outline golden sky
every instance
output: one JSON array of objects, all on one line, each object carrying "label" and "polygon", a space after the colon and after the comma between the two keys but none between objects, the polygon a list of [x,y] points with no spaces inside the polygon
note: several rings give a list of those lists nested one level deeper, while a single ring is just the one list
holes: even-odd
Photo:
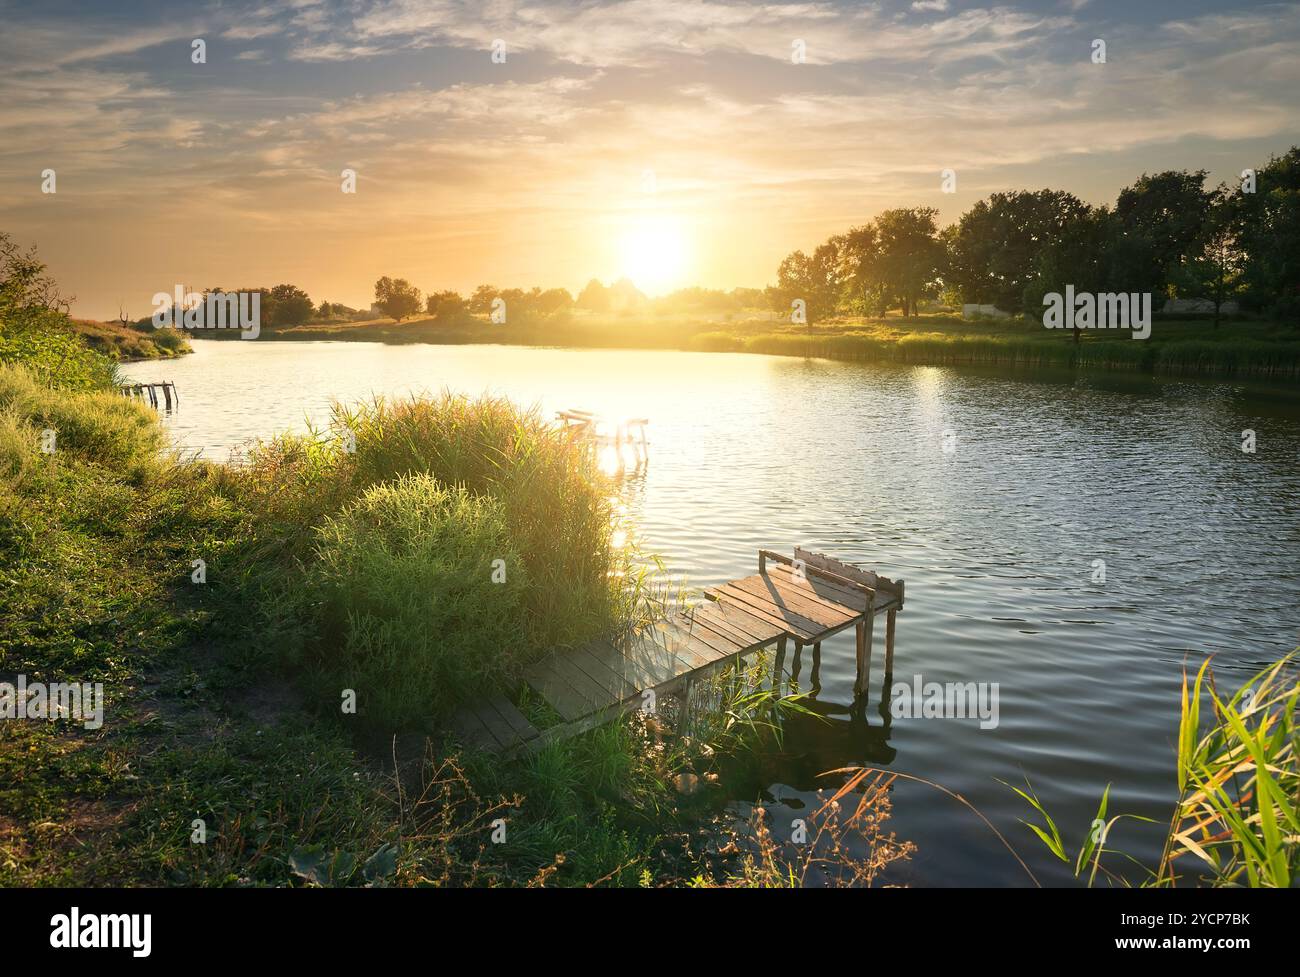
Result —
[{"label": "golden sky", "polygon": [[[897,205],[935,205],[946,224],[990,191],[1051,186],[1103,204],[1144,171],[1203,167],[1223,181],[1300,141],[1300,10],[1294,4],[1043,1],[989,6],[956,2],[744,4],[711,0],[631,0],[612,3],[269,0],[245,3],[56,3],[0,10],[0,229],[39,249],[83,317],[146,316],[153,293],[174,287],[300,285],[315,298],[368,307],[380,275],[404,276],[424,290],[581,285],[628,275],[651,294],[683,285],[763,286],[782,257]],[[345,167],[357,172],[357,193],[340,192]],[[957,171],[957,192],[940,191],[943,169]],[[1091,61],[1092,41],[1106,40],[1106,64]],[[55,170],[57,193],[40,192],[46,168]],[[204,40],[206,63],[192,62],[193,40]]]}]

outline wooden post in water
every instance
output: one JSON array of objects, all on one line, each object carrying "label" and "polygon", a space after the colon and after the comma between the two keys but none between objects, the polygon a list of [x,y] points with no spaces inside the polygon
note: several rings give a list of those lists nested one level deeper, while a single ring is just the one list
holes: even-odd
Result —
[{"label": "wooden post in water", "polygon": [[[779,692],[780,682],[780,677],[783,671],[785,657],[787,646],[787,637],[783,635],[778,642],[773,671],[773,690]],[[796,641],[796,646],[798,649],[798,644]]]},{"label": "wooden post in water", "polygon": [[866,692],[869,682],[871,651],[874,615],[869,608],[863,621],[858,622],[856,631],[857,639],[857,679],[855,683],[855,694],[860,695]]},{"label": "wooden post in water", "polygon": [[895,633],[896,609],[892,609],[887,612],[885,665],[885,673],[887,677],[892,676],[893,668]]},{"label": "wooden post in water", "polygon": [[162,390],[166,409],[169,413],[172,409],[171,386],[169,383],[162,383]]}]

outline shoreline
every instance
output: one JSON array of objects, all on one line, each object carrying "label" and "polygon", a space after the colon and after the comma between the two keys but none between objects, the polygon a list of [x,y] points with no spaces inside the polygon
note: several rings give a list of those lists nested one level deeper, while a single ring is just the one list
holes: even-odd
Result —
[{"label": "shoreline", "polygon": [[[1216,331],[1200,320],[1157,320],[1152,339],[1140,340],[1085,334],[1077,343],[1071,335],[1032,329],[1020,321],[972,322],[947,316],[927,315],[913,318],[831,322],[811,327],[794,327],[774,320],[752,319],[735,322],[714,322],[578,317],[503,325],[467,316],[446,323],[429,317],[400,323],[389,320],[263,328],[259,342],[376,342],[388,345],[501,345],[569,349],[672,350],[688,352],[735,352],[903,365],[1008,367],[1023,370],[1100,370],[1119,374],[1275,381],[1300,380],[1300,328],[1276,323],[1241,321],[1223,324]],[[197,334],[197,339],[231,341],[220,334]]]}]

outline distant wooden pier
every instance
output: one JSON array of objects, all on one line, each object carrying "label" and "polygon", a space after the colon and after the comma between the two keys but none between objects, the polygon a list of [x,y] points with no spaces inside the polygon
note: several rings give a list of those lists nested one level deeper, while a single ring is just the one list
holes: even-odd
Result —
[{"label": "distant wooden pier", "polygon": [[821,641],[849,628],[856,628],[857,694],[865,693],[868,684],[874,619],[886,615],[885,673],[892,674],[896,614],[903,604],[905,583],[797,548],[792,558],[767,550],[759,550],[759,573],[705,590],[706,602],[658,622],[648,630],[618,643],[600,639],[582,647],[557,651],[525,672],[524,684],[554,710],[562,722],[544,731],[537,730],[503,694],[470,706],[453,716],[452,729],[465,745],[499,754],[536,750],[642,708],[650,694],[687,697],[693,682],[758,650],[776,647],[775,684],[781,679],[788,642],[794,641],[796,656],[806,646],[812,646],[815,666],[820,663]]},{"label": "distant wooden pier", "polygon": [[648,442],[646,434],[647,418],[629,418],[614,422],[608,422],[591,412],[572,408],[556,412],[556,417],[565,432],[574,440],[590,444],[598,448],[611,447],[617,452],[619,464],[623,468],[625,448],[631,448],[635,464],[639,467],[648,460]]},{"label": "distant wooden pier", "polygon": [[151,383],[137,383],[124,385],[118,388],[123,394],[133,399],[148,400],[150,406],[157,408],[161,400],[166,410],[170,411],[179,404],[179,395],[173,382],[153,382]]}]

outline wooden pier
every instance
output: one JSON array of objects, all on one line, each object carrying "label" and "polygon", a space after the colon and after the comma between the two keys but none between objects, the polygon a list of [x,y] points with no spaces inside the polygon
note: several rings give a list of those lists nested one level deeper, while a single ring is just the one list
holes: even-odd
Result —
[{"label": "wooden pier", "polygon": [[170,411],[179,404],[179,398],[174,382],[153,382],[151,383],[138,383],[122,385],[119,389],[123,394],[133,399],[148,400],[149,404],[156,409],[159,405],[160,399],[164,403],[166,411]]},{"label": "wooden pier", "polygon": [[646,434],[647,418],[629,418],[614,422],[607,422],[591,412],[573,408],[555,413],[565,433],[572,439],[590,444],[596,448],[611,447],[618,453],[619,466],[623,468],[623,448],[631,448],[636,466],[643,464],[648,460],[648,442]]},{"label": "wooden pier", "polygon": [[525,684],[560,716],[561,723],[542,732],[535,728],[505,696],[499,695],[466,708],[453,717],[452,730],[466,745],[500,754],[535,749],[603,724],[645,706],[652,696],[686,696],[695,681],[762,648],[776,647],[774,686],[781,680],[788,641],[795,642],[796,658],[803,647],[812,645],[815,661],[819,661],[822,640],[851,627],[856,629],[857,671],[856,694],[863,694],[868,684],[874,618],[886,614],[885,671],[892,673],[895,617],[903,603],[904,583],[796,548],[794,557],[759,550],[759,573],[705,590],[706,601],[657,623],[646,631],[620,642],[596,641],[579,648],[559,650],[533,666],[524,675]]}]

